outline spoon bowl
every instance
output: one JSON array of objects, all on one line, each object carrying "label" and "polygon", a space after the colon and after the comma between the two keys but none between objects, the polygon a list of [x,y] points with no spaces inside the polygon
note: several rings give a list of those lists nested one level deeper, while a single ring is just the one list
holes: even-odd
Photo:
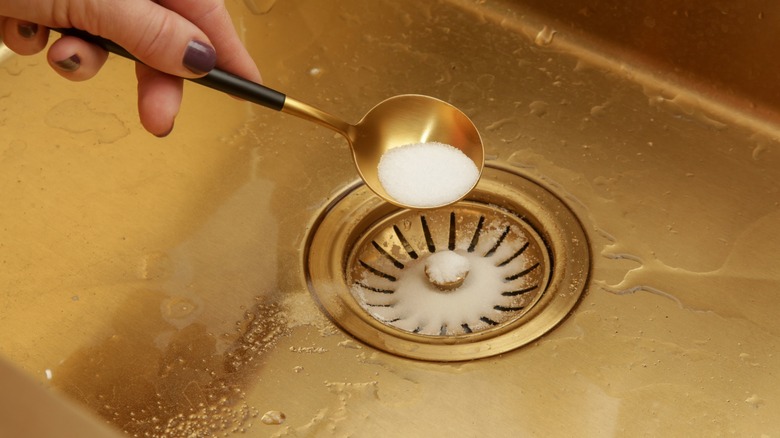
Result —
[{"label": "spoon bowl", "polygon": [[350,141],[355,164],[359,174],[369,188],[379,196],[392,203],[407,208],[419,208],[418,206],[404,205],[396,200],[386,192],[379,179],[377,170],[381,157],[390,149],[408,144],[436,142],[450,145],[460,150],[473,162],[481,174],[484,164],[484,150],[478,130],[467,116],[455,107],[439,99],[422,95],[399,95],[382,101],[370,110],[355,127],[353,137]]},{"label": "spoon bowl", "polygon": [[[390,203],[406,208],[437,208],[453,203],[463,198],[478,183],[478,178],[469,190],[447,204],[419,206],[403,204],[389,195],[379,180],[378,171],[379,162],[384,153],[391,149],[409,144],[437,142],[456,147],[473,162],[480,176],[484,166],[484,149],[478,130],[467,116],[455,107],[441,100],[428,96],[411,94],[392,97],[381,102],[374,107],[356,124],[352,125],[330,114],[291,98],[273,89],[215,68],[204,76],[189,80],[275,110],[284,112],[325,126],[343,135],[349,143],[358,173],[371,190]],[[114,42],[77,29],[53,29],[63,34],[81,38],[110,52],[139,62],[132,54]],[[426,190],[425,186],[414,189]]]},{"label": "spoon bowl", "polygon": [[[379,161],[385,153],[391,149],[409,144],[435,142],[450,145],[458,149],[473,162],[480,175],[484,166],[484,149],[478,130],[465,114],[447,102],[429,96],[408,94],[389,98],[374,106],[356,125],[351,125],[329,114],[290,98],[286,98],[281,111],[318,123],[342,134],[349,143],[357,171],[368,187],[379,196],[392,204],[405,208],[437,208],[448,204],[421,207],[402,203],[389,195],[381,183],[378,174]],[[458,202],[467,192],[457,199],[453,199],[451,203]]]}]

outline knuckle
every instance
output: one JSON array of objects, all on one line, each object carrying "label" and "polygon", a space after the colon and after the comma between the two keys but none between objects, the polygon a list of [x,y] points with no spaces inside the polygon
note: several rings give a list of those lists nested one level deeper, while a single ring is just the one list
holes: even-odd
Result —
[{"label": "knuckle", "polygon": [[141,36],[136,41],[133,47],[126,48],[140,59],[158,59],[164,55],[175,32],[174,23],[170,16],[166,14],[157,19],[150,21],[145,27],[144,31],[134,34]]}]

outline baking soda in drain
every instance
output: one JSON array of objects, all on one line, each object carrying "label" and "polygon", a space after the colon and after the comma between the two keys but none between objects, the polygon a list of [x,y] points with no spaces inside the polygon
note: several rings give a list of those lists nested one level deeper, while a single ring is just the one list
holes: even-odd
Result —
[{"label": "baking soda in drain", "polygon": [[470,265],[468,258],[453,251],[441,251],[432,254],[425,260],[425,271],[429,279],[436,284],[448,284],[465,278],[469,271]]},{"label": "baking soda in drain", "polygon": [[399,203],[420,208],[434,207],[449,204],[456,201],[469,192],[479,179],[479,169],[463,152],[453,146],[437,142],[428,142],[404,145],[386,151],[381,158],[378,167],[378,177],[387,194]]}]

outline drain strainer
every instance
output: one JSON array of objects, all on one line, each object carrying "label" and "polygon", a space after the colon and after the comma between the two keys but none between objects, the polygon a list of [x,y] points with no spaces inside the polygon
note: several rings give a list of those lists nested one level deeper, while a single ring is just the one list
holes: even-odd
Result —
[{"label": "drain strainer", "polygon": [[486,167],[478,187],[464,200],[446,208],[419,211],[400,209],[384,202],[362,185],[354,185],[323,211],[309,235],[304,260],[309,287],[327,314],[340,326],[362,341],[388,352],[412,358],[446,361],[466,360],[499,354],[531,342],[557,325],[572,309],[584,290],[589,270],[589,251],[585,233],[576,217],[562,201],[546,189],[506,167],[493,164]]},{"label": "drain strainer", "polygon": [[532,307],[545,288],[549,275],[550,262],[543,241],[521,218],[510,214],[496,206],[467,201],[450,208],[428,212],[404,211],[387,217],[366,233],[347,263],[347,281],[353,297],[365,311],[378,320],[407,332],[438,336],[448,336],[481,332],[515,319]]}]

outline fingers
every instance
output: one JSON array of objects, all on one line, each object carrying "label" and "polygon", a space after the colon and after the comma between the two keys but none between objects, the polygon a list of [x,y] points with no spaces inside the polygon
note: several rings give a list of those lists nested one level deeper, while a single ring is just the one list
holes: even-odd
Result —
[{"label": "fingers", "polygon": [[[76,8],[69,11],[70,26],[83,29],[114,41],[137,57],[142,62],[158,70],[173,75],[190,78],[201,76],[211,70],[216,64],[216,51],[206,34],[194,24],[178,13],[151,1],[104,1],[92,2],[93,8]],[[188,1],[190,8],[198,9],[202,1]]]},{"label": "fingers", "polygon": [[[157,2],[163,7],[180,15],[209,35],[209,40],[218,54],[216,65],[223,69],[257,82],[261,81],[259,70],[238,36],[222,0],[202,0],[194,2],[190,0],[162,0]],[[142,125],[149,131],[158,136],[165,136],[171,131],[182,100],[182,80],[152,70],[140,64],[136,69],[138,81],[138,98],[139,114]]]},{"label": "fingers", "polygon": [[92,78],[97,73],[107,60],[108,54],[107,52],[78,38],[72,37],[62,37],[51,45],[47,54],[47,60],[52,68],[62,76],[70,80],[77,81],[82,81]]},{"label": "fingers", "polygon": [[256,82],[261,82],[261,74],[238,35],[223,0],[203,0],[196,2],[189,0],[161,0],[159,4],[178,13],[194,24],[208,35],[218,54],[217,67]]},{"label": "fingers", "polygon": [[[203,75],[214,67],[216,60],[216,52],[206,34],[183,16],[150,0],[119,1],[73,0],[4,1],[0,2],[0,16],[15,17],[38,23],[41,31],[45,27],[74,27],[112,40],[129,51],[143,62],[161,71],[178,76],[191,78]],[[8,18],[3,24],[3,36],[8,39],[10,49],[23,54],[37,53],[45,44],[47,34],[34,37],[32,42],[25,42],[25,29],[20,36],[18,28],[19,21]],[[219,0],[189,1],[190,7],[197,10],[201,3],[215,4],[224,9]]]},{"label": "fingers", "polygon": [[[47,0],[8,2],[0,0],[0,15],[19,17],[29,21],[0,17],[0,31],[8,47],[19,54],[33,54],[43,50],[48,40],[48,27],[74,27],[114,41],[137,57],[143,64],[137,65],[139,115],[143,126],[154,135],[163,136],[170,132],[181,103],[183,85],[181,77],[190,78],[202,76],[216,66],[254,81],[261,82],[260,73],[240,39],[222,0],[145,0],[123,1],[88,0]],[[47,60],[54,70],[67,79],[79,81],[93,77],[107,60],[106,52],[77,38],[63,37],[52,44],[47,55]],[[47,8],[35,7],[44,4]]]},{"label": "fingers", "polygon": [[[183,87],[181,78],[164,73],[142,64],[136,64],[136,74],[138,81],[138,104],[140,120],[146,130],[159,137],[165,137],[172,131],[174,120],[179,110],[182,98]],[[66,36],[61,38],[52,44],[47,55],[47,59],[51,67],[62,76],[69,80],[80,81],[92,78],[100,69],[107,60],[108,53],[101,49],[79,38]]]},{"label": "fingers", "polygon": [[167,136],[172,131],[175,118],[178,113],[182,99],[183,87],[183,82],[181,78],[166,74],[142,64],[136,64],[136,74],[138,82],[138,105],[140,121],[146,130],[159,137]]},{"label": "fingers", "polygon": [[0,35],[2,35],[4,44],[17,54],[24,55],[31,55],[39,52],[45,48],[48,40],[48,28],[36,24],[10,18],[6,18],[1,21]]},{"label": "fingers", "polygon": [[[93,77],[103,65],[107,58],[107,53],[103,50],[80,39],[71,37],[64,37],[52,44],[48,52],[47,59],[52,68],[65,78],[76,81],[82,81]],[[45,48],[48,42],[49,32],[48,28],[30,22],[8,18],[2,20],[2,33],[4,43],[13,51],[21,55],[31,55],[39,52]]]}]

